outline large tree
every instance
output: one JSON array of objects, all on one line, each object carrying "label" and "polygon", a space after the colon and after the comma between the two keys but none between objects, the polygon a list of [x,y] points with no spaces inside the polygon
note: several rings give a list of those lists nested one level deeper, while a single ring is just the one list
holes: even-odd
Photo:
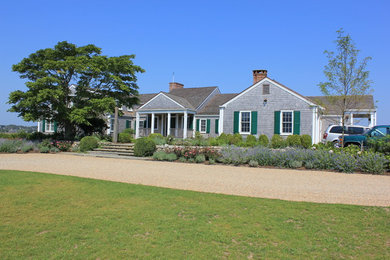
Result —
[{"label": "large tree", "polygon": [[321,91],[327,98],[328,103],[337,110],[337,113],[341,118],[342,125],[344,130],[346,116],[349,111],[359,106],[363,99],[363,95],[370,94],[371,82],[368,78],[370,73],[366,69],[367,64],[371,57],[366,57],[359,61],[358,58],[359,51],[356,47],[349,34],[347,34],[341,29],[337,31],[336,48],[336,52],[330,51],[324,51],[328,59],[328,64],[325,66],[324,71],[327,81],[319,84]]},{"label": "large tree", "polygon": [[[104,113],[113,113],[115,107],[124,105],[130,107],[138,102],[137,79],[136,74],[144,72],[142,68],[133,64],[134,55],[125,55],[117,57],[109,57],[101,54],[101,49],[92,44],[78,47],[74,44],[63,41],[51,48],[39,50],[12,67],[13,71],[20,73],[20,77],[27,80],[26,85],[28,90],[24,92],[19,90],[10,93],[8,103],[12,105],[9,111],[16,112],[26,121],[36,121],[44,119],[49,119],[57,122],[59,127],[65,130],[65,136],[70,137],[75,134],[76,129],[93,129],[95,125],[101,125]],[[74,88],[69,87],[74,84]]]}]

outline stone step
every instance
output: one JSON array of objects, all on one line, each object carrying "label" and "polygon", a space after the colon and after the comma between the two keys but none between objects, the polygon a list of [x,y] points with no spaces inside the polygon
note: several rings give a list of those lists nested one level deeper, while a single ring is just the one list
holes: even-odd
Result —
[{"label": "stone step", "polygon": [[108,148],[98,148],[94,149],[94,151],[104,152],[108,152],[125,153],[133,153],[133,149],[124,149],[110,148],[106,149]]},{"label": "stone step", "polygon": [[104,146],[100,146],[100,148],[109,149],[125,149],[132,150],[135,148],[132,146],[110,146],[102,145]]},{"label": "stone step", "polygon": [[119,156],[128,157],[132,157],[134,156],[133,153],[129,153],[113,152],[105,152],[95,151],[91,151],[87,153],[94,156],[107,157],[112,157]]},{"label": "stone step", "polygon": [[126,147],[133,147],[134,145],[134,143],[100,143],[101,146],[111,146]]}]

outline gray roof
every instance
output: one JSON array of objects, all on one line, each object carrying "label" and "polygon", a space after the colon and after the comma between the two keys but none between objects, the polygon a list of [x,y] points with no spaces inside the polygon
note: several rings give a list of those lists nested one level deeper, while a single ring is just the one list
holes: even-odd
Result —
[{"label": "gray roof", "polygon": [[172,92],[168,93],[163,92],[163,94],[164,94],[172,99],[184,107],[189,109],[193,110],[196,108],[185,98],[181,97],[174,95],[173,95],[170,93]]},{"label": "gray roof", "polygon": [[139,106],[141,106],[146,103],[151,99],[157,95],[159,93],[153,93],[151,94],[141,94],[139,95],[139,99],[140,101]]},{"label": "gray roof", "polygon": [[203,109],[198,112],[198,114],[209,115],[215,115],[219,114],[219,106],[220,106],[227,102],[239,94],[240,93],[236,93],[232,94],[218,94],[213,97]]},{"label": "gray roof", "polygon": [[[307,96],[306,98],[310,99],[313,102],[325,108],[327,114],[338,114],[339,112],[338,105],[337,103],[342,101],[336,97],[330,99],[326,96]],[[361,109],[375,109],[374,100],[372,95],[363,95],[356,98],[355,102],[351,102],[351,106],[350,109],[358,110]]]},{"label": "gray roof", "polygon": [[204,101],[214,90],[218,88],[218,87],[213,86],[215,87],[209,87],[189,88],[185,88],[175,89],[169,92],[168,94],[173,95],[177,97],[183,98],[188,101],[188,103],[192,105],[193,109],[195,109],[199,107]]}]

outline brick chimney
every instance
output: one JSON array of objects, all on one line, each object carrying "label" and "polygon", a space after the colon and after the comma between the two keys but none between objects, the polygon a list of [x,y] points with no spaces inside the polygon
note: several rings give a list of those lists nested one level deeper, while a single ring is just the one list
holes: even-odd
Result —
[{"label": "brick chimney", "polygon": [[175,82],[170,82],[169,85],[169,92],[171,92],[173,90],[177,89],[181,89],[185,86],[183,84]]},{"label": "brick chimney", "polygon": [[267,77],[267,70],[253,70],[253,84],[254,84],[260,81],[266,77]]}]

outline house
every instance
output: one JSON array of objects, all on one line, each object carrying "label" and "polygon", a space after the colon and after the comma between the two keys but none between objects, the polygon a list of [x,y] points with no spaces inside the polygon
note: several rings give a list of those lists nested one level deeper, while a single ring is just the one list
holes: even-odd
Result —
[{"label": "house", "polygon": [[[295,134],[299,135],[306,134],[311,136],[314,144],[320,142],[322,134],[327,126],[335,122],[340,123],[340,118],[330,104],[326,104],[326,97],[306,97],[267,76],[267,70],[253,70],[253,84],[239,93],[222,94],[218,87],[185,88],[183,84],[175,82],[169,83],[169,91],[150,94],[143,94],[139,96],[140,104],[131,108],[121,107],[122,115],[118,120],[120,132],[127,128],[134,128],[136,139],[154,133],[159,133],[165,136],[171,135],[177,138],[189,138],[195,136],[195,131],[199,132],[205,137],[216,137],[222,133],[231,134],[238,133],[245,137],[249,135],[257,136],[264,134],[270,138],[275,134],[286,136]],[[371,127],[376,124],[376,111],[372,95],[368,95],[348,113],[348,124],[353,124],[355,118],[367,118]],[[108,133],[113,133],[113,115],[108,115]]]}]

